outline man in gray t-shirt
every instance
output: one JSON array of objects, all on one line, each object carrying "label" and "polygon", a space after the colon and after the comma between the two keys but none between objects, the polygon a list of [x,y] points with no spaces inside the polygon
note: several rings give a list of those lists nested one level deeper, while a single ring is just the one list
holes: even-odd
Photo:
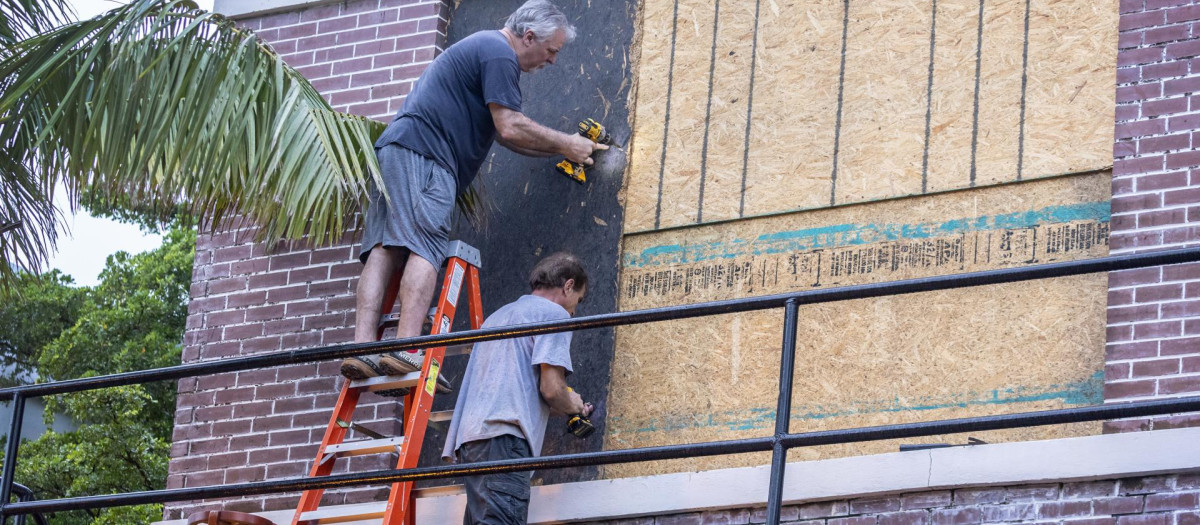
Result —
[{"label": "man in gray t-shirt", "polygon": [[[520,75],[554,64],[561,48],[574,37],[575,30],[562,12],[546,0],[530,0],[512,13],[502,29],[477,32],[452,45],[430,63],[407,95],[403,106],[375,144],[383,184],[370,192],[359,259],[364,265],[357,287],[355,342],[376,341],[380,314],[390,310],[393,304],[385,304],[389,283],[398,278],[400,310],[396,338],[418,337],[435,290],[438,271],[446,256],[455,198],[469,186],[494,141],[519,154],[533,156],[563,155],[574,162],[590,165],[593,151],[607,148],[577,134],[566,134],[539,125],[522,113],[522,95],[519,85]],[[342,374],[351,379],[407,373],[421,368],[424,356],[416,351],[347,358],[341,365]]]},{"label": "man in gray t-shirt", "polygon": [[[472,351],[458,396],[443,452],[443,459],[466,463],[539,456],[551,410],[561,413],[589,415],[593,407],[566,385],[565,377],[572,372],[570,352],[571,332],[565,332],[477,343]],[[537,263],[530,276],[531,293],[499,309],[484,321],[483,328],[519,325],[570,318],[586,293],[588,277],[577,257],[560,251]],[[468,477],[465,482],[467,502],[464,524],[497,524],[526,523],[528,509],[530,472],[516,472]]]}]

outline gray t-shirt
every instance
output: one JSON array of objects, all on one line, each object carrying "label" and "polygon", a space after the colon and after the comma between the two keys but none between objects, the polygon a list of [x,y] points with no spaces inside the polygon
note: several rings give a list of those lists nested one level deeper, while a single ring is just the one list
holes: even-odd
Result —
[{"label": "gray t-shirt", "polygon": [[[472,351],[459,393],[442,455],[444,459],[452,461],[456,450],[464,443],[508,434],[526,438],[535,457],[540,455],[550,411],[540,394],[540,363],[564,367],[569,375],[572,371],[570,352],[571,332],[563,332],[478,343]],[[526,295],[494,312],[481,326],[487,328],[517,325],[564,319],[571,317],[560,305],[542,297]]]},{"label": "gray t-shirt", "polygon": [[432,159],[456,177],[459,194],[463,192],[476,175],[494,140],[495,127],[488,104],[493,103],[521,112],[522,94],[519,86],[520,68],[516,53],[499,30],[477,32],[452,45],[428,66],[414,85],[403,106],[375,144],[377,148],[394,143]]}]

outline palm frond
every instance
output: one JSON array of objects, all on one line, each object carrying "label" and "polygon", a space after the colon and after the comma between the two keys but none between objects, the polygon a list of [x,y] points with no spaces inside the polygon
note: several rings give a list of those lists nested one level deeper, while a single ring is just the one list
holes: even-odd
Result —
[{"label": "palm frond", "polygon": [[74,205],[80,189],[86,186],[98,195],[123,195],[126,201],[163,207],[182,205],[214,227],[234,217],[245,217],[259,225],[263,239],[307,237],[318,244],[341,236],[369,181],[380,177],[372,145],[385,125],[367,118],[334,112],[315,89],[266,45],[222,16],[201,11],[189,0],[138,0],[94,19],[69,24],[15,43],[0,64],[0,141],[4,148],[0,168],[0,194],[4,199],[0,222],[21,218],[25,226],[0,242],[0,267],[18,262],[37,270],[54,238],[53,212],[46,209],[56,184],[62,184]]},{"label": "palm frond", "polygon": [[18,41],[23,40],[67,21],[72,13],[71,6],[67,0],[0,0],[0,57],[5,48]]}]

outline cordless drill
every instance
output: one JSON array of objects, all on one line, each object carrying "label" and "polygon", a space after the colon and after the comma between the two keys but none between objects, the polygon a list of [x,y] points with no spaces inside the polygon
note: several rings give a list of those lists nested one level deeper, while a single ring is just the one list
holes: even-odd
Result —
[{"label": "cordless drill", "polygon": [[[588,438],[596,429],[588,418],[581,414],[572,414],[568,415],[567,428],[567,432],[572,434],[579,438]],[[569,387],[567,391],[574,392],[573,388]]]},{"label": "cordless drill", "polygon": [[[610,145],[614,145],[614,142],[603,126],[593,119],[588,118],[578,123],[578,133],[598,144]],[[557,171],[578,183],[582,184],[586,182],[585,168],[583,164],[574,163],[567,159],[564,159],[556,165]]]}]

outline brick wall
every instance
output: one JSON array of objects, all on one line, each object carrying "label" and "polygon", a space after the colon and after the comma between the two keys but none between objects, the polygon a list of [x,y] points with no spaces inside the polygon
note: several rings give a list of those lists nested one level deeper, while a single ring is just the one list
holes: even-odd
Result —
[{"label": "brick wall", "polygon": [[[969,525],[987,523],[1010,523],[1086,525],[1200,525],[1200,473],[1082,482],[944,490],[811,503],[782,507],[780,523],[811,525]],[[765,522],[765,508],[700,512],[602,522],[608,525],[645,525],[756,524]]]},{"label": "brick wall", "polygon": [[[1121,0],[1117,80],[1112,215],[1110,249],[1115,254],[1200,245],[1200,6],[1183,0]],[[1124,271],[1110,274],[1105,398],[1108,402],[1200,394],[1200,263],[1181,266]],[[1108,431],[1142,430],[1200,425],[1200,414],[1110,422],[1105,426]]]},{"label": "brick wall", "polygon": [[[357,239],[349,234],[336,245],[315,248],[299,243],[285,243],[272,249],[255,242],[252,228],[231,228],[215,235],[201,235],[198,240],[183,355],[184,363],[350,342],[353,336],[354,292],[361,267],[357,261]],[[322,362],[180,380],[167,488],[207,486],[306,476],[337,396],[339,362]],[[336,3],[242,20],[242,24],[256,31],[321,91],[336,109],[387,120],[397,111],[421,71],[444,45],[449,8],[442,0],[363,0]],[[399,435],[400,415],[396,400],[364,394],[354,420],[383,433]],[[245,511],[277,510],[296,506],[298,494],[257,496],[220,506]],[[394,468],[393,456],[362,456],[339,462],[334,473]],[[380,500],[381,487],[327,492],[324,505]],[[173,519],[214,504],[191,503],[168,506],[166,518]]]}]

